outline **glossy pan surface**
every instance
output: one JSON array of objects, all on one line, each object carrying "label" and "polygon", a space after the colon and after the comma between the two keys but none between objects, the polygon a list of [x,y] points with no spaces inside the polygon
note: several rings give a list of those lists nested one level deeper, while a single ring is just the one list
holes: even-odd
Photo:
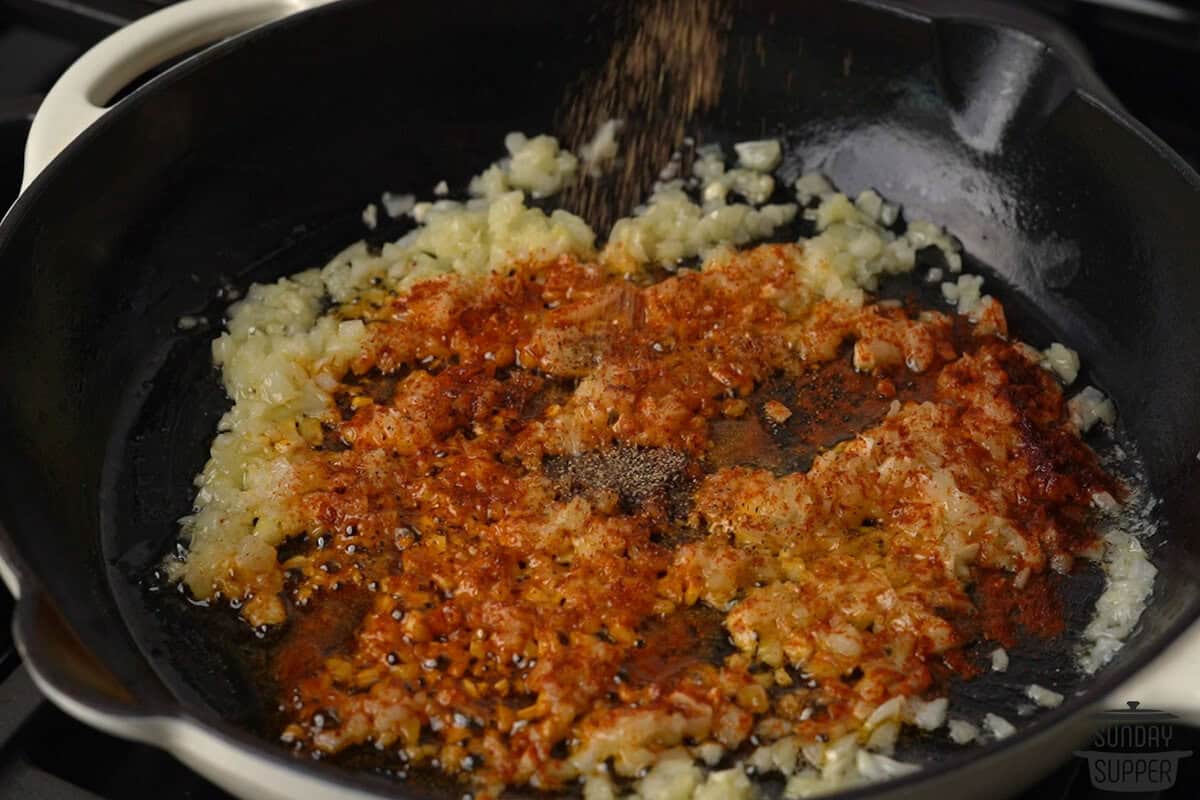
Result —
[{"label": "glossy pan surface", "polygon": [[[273,25],[193,58],[133,94],[69,148],[29,190],[0,226],[0,263],[7,281],[0,324],[0,515],[22,595],[17,631],[41,668],[73,688],[80,703],[149,733],[146,720],[183,719],[309,781],[417,796],[446,796],[445,788],[422,780],[405,784],[295,760],[253,733],[264,713],[244,664],[254,636],[237,624],[204,623],[147,593],[145,578],[175,534],[226,401],[208,351],[231,295],[251,283],[317,265],[363,233],[359,212],[383,190],[425,193],[440,179],[459,186],[494,157],[509,130],[553,131],[558,104],[582,70],[603,60],[613,30],[610,15],[584,4],[415,4],[350,0]],[[1043,31],[1055,46],[997,23],[993,7],[960,3],[929,6],[929,14],[830,0],[793,3],[745,2],[732,33],[724,94],[717,112],[698,126],[707,139],[728,142],[771,134],[786,140],[785,177],[821,170],[849,193],[870,187],[952,231],[1012,314],[1015,330],[1036,345],[1061,340],[1080,350],[1090,381],[1115,397],[1125,432],[1143,456],[1150,485],[1162,499],[1160,532],[1147,544],[1160,573],[1152,606],[1129,645],[1107,670],[1087,681],[1073,671],[1068,641],[1015,656],[1013,672],[963,688],[953,702],[973,714],[1014,704],[1025,685],[1048,674],[1075,692],[1061,708],[1039,715],[1010,741],[962,752],[913,741],[932,767],[890,787],[900,794],[948,789],[977,767],[1001,773],[1038,760],[1046,742],[1067,753],[1082,712],[1146,662],[1198,615],[1200,496],[1193,490],[1200,439],[1200,327],[1194,320],[1200,304],[1200,189],[1194,172],[1120,111],[1054,31]],[[1075,629],[1082,626],[1099,585],[1092,579],[1068,597]],[[79,639],[45,641],[57,613]],[[208,327],[181,332],[182,315],[204,316]]]}]

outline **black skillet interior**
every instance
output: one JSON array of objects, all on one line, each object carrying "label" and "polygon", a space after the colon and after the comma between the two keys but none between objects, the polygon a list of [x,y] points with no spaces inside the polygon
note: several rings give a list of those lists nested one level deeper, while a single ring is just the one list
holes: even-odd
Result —
[{"label": "black skillet interior", "polygon": [[[604,57],[612,17],[577,4],[420,3],[353,0],[206,53],[138,92],[49,171],[8,218],[0,235],[0,257],[10,281],[0,325],[2,516],[13,546],[84,642],[143,704],[253,727],[262,714],[238,655],[254,636],[238,624],[194,625],[147,595],[144,579],[173,538],[226,401],[208,354],[229,296],[250,283],[324,263],[339,247],[363,235],[359,212],[383,190],[426,194],[440,178],[457,187],[498,155],[504,132],[551,130],[556,105],[580,70]],[[1151,486],[1163,499],[1163,532],[1151,543],[1160,574],[1153,612],[1107,674],[1085,685],[1061,649],[961,696],[964,709],[1012,701],[1031,679],[1096,694],[1148,658],[1198,610],[1193,584],[1200,569],[1199,496],[1190,490],[1200,438],[1200,326],[1193,322],[1200,295],[1192,254],[1200,251],[1200,191],[1187,169],[1132,128],[1075,91],[1065,65],[1034,40],[983,24],[927,20],[869,6],[822,0],[802,3],[749,2],[732,33],[725,91],[718,113],[700,127],[709,140],[781,135],[787,142],[787,177],[818,168],[849,193],[870,187],[954,232],[1014,314],[1017,332],[1038,346],[1056,338],[1078,348],[1090,370],[1083,377],[1115,395],[1127,436],[1139,445]],[[1080,698],[1032,723],[1046,725],[1084,702]],[[183,314],[204,319],[198,328],[179,330]],[[1094,581],[1072,601],[1080,608],[1096,589]]]}]

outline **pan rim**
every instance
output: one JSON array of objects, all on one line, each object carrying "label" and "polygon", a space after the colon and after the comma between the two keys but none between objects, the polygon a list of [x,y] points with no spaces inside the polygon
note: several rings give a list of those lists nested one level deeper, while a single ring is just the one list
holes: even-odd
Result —
[{"label": "pan rim", "polygon": [[[964,748],[961,754],[922,767],[921,772],[840,792],[838,797],[859,799],[881,792],[911,790],[968,766],[993,760],[1044,735],[1102,701],[1179,639],[1182,633],[1200,618],[1200,598],[1190,608],[1133,656],[1090,679],[1085,691],[1068,698],[1060,707],[1040,713],[1037,719],[1022,727],[1019,735],[980,746]],[[286,31],[324,15],[343,13],[346,6],[367,6],[377,0],[348,0],[309,10],[228,40],[194,55],[140,87],[75,140],[54,159],[0,220],[0,262],[19,228],[27,223],[41,196],[68,164],[134,109],[150,102],[162,91],[233,52],[263,38],[284,35]],[[176,708],[152,709],[131,716],[142,718],[166,716],[174,723],[193,726],[248,747],[255,757],[301,771],[313,779],[378,792],[377,782],[386,780],[326,764],[316,765],[298,759],[269,741],[220,718],[205,719],[174,699]],[[1200,192],[1200,175],[1156,135],[1123,109],[1117,108],[1078,85],[1071,91],[1106,117],[1149,147],[1195,190]],[[13,568],[18,590],[16,624],[20,624],[22,604],[28,606],[39,592],[46,594],[21,559],[15,536],[0,523],[0,558]],[[928,16],[906,5],[877,0],[846,0],[849,4],[930,22],[953,16]],[[1004,25],[1016,34],[1047,44],[1028,32]],[[151,659],[146,659],[152,673],[159,674]],[[397,786],[403,794],[403,784],[387,784]],[[138,647],[136,656],[145,659]]]}]

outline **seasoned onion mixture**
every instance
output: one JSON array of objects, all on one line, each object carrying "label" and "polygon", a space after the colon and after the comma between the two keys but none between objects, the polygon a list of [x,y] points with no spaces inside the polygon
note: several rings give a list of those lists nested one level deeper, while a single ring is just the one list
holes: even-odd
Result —
[{"label": "seasoned onion mixture", "polygon": [[[985,640],[1010,647],[1021,632],[1054,637],[1064,628],[1054,589],[1078,557],[1103,554],[1095,508],[1117,506],[1125,493],[1080,438],[1080,428],[1111,417],[1111,405],[1092,388],[1068,405],[1058,379],[1073,380],[1079,361],[1060,344],[1043,354],[1009,337],[1003,309],[969,275],[945,284],[945,310],[874,298],[879,276],[913,270],[919,248],[941,248],[941,269],[960,270],[955,244],[927,222],[897,232],[896,210],[868,191],[853,202],[810,175],[797,186],[818,233],[798,242],[742,247],[800,214],[798,204],[761,205],[775,189],[772,175],[744,167],[728,171],[714,150],[700,153],[693,180],[661,184],[648,207],[617,225],[600,252],[581,219],[525,207],[522,189],[548,196],[574,177],[575,159],[549,138],[509,137],[510,157],[472,183],[473,200],[414,206],[420,227],[375,255],[359,244],[325,267],[250,290],[214,348],[235,406],[224,419],[185,530],[191,553],[171,569],[198,598],[226,597],[252,626],[283,626],[272,669],[280,693],[281,739],[314,756],[374,748],[398,774],[424,766],[456,776],[479,798],[522,784],[550,791],[584,779],[586,797],[751,797],[749,772],[782,772],[790,797],[915,768],[888,757],[903,723],[936,730],[947,725],[946,680],[988,668],[967,658],[965,646]],[[949,720],[955,742],[985,736],[966,720]],[[1133,572],[1154,578],[1134,539]],[[999,737],[1009,723],[990,714],[982,725]],[[1116,641],[1133,623],[1103,629]],[[761,204],[729,204],[730,192]]]}]

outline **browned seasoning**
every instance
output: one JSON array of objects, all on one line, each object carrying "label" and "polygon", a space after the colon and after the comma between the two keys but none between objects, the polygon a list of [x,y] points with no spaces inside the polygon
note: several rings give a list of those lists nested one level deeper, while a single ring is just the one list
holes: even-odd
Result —
[{"label": "browned seasoning", "polygon": [[[642,286],[575,260],[524,264],[476,283],[450,277],[430,280],[380,306],[370,324],[370,341],[338,389],[341,409],[325,422],[305,465],[311,488],[294,499],[311,525],[306,546],[291,548],[278,577],[254,576],[259,585],[283,584],[296,612],[274,658],[287,740],[303,752],[333,754],[368,745],[406,765],[432,765],[469,783],[479,797],[519,784],[558,789],[609,757],[635,770],[638,755],[693,740],[735,749],[782,735],[834,738],[861,725],[864,714],[890,697],[936,693],[950,674],[972,674],[963,648],[982,636],[1008,645],[1020,631],[1052,637],[1063,627],[1050,562],[1080,554],[1095,542],[1087,510],[1092,491],[1119,491],[1068,425],[1058,384],[1006,339],[998,307],[984,332],[936,311],[814,300],[811,307],[776,300],[803,295],[794,246],[766,245]],[[859,373],[850,364],[859,345],[898,359]]]}]

